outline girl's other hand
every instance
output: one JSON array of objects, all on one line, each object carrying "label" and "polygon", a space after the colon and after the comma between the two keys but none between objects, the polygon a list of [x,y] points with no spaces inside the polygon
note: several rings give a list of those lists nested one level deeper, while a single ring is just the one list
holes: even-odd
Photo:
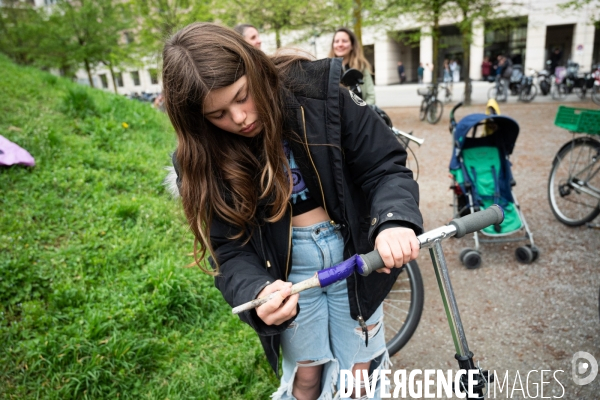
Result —
[{"label": "girl's other hand", "polygon": [[256,308],[258,317],[268,325],[278,325],[288,320],[296,315],[296,306],[299,298],[299,294],[295,294],[290,296],[292,284],[291,282],[285,282],[278,280],[267,286],[259,293],[258,298],[269,296],[272,293],[279,292],[274,295],[274,298],[262,305]]},{"label": "girl's other hand", "polygon": [[412,260],[417,259],[419,252],[419,243],[413,230],[409,228],[399,227],[386,229],[380,232],[375,241],[375,246],[384,262],[386,267],[376,271],[389,274],[392,268],[398,268]]}]

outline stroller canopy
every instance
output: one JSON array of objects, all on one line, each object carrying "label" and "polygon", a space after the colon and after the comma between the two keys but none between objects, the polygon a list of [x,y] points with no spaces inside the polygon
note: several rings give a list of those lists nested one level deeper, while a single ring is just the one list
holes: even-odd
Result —
[{"label": "stroller canopy", "polygon": [[507,156],[512,154],[519,132],[519,126],[517,122],[510,117],[499,115],[488,115],[481,113],[467,115],[459,121],[454,130],[453,137],[455,147],[450,164],[450,169],[461,168],[457,157],[465,144],[468,133],[478,125],[482,121],[488,120],[494,123],[498,127],[493,135],[494,139],[494,144],[502,148]]}]

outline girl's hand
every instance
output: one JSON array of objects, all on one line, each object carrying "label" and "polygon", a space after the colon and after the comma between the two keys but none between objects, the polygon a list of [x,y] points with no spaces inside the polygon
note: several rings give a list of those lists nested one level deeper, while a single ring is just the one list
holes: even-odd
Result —
[{"label": "girl's hand", "polygon": [[420,250],[418,241],[416,235],[412,229],[400,227],[386,229],[380,232],[375,241],[375,246],[383,260],[386,267],[376,271],[389,274],[392,268],[398,268],[412,260],[417,258]]},{"label": "girl's hand", "polygon": [[298,293],[291,296],[290,295],[292,284],[291,282],[285,282],[278,280],[267,286],[259,293],[258,298],[269,296],[271,293],[278,292],[273,299],[258,307],[256,309],[258,317],[268,325],[278,325],[288,320],[296,315],[296,307],[299,297]]}]

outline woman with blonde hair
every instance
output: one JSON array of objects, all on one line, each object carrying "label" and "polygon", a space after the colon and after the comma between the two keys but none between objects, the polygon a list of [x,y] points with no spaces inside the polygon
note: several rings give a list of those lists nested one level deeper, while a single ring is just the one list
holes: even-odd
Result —
[{"label": "woman with blonde hair", "polygon": [[343,58],[343,66],[344,70],[351,68],[356,69],[362,72],[364,82],[361,86],[363,100],[370,105],[375,105],[375,89],[373,80],[371,75],[372,71],[371,65],[364,56],[363,49],[356,36],[352,31],[343,27],[336,30],[332,42],[331,49],[329,55],[330,58],[337,57]]},{"label": "woman with blonde hair", "polygon": [[[384,334],[382,303],[405,264],[418,256],[419,244],[416,235],[422,232],[422,219],[418,206],[418,186],[405,166],[406,152],[386,126],[368,107],[358,105],[340,84],[342,66],[339,58],[312,61],[296,56],[270,57],[250,45],[236,31],[210,23],[195,23],[180,30],[166,42],[163,52],[163,86],[167,112],[178,138],[173,159],[184,212],[195,239],[195,258],[200,268],[214,276],[216,287],[232,307],[272,294],[273,298],[259,307],[238,314],[258,334],[269,363],[278,374],[280,350],[283,356],[281,384],[272,399],[331,399],[340,388],[340,369],[362,372],[390,369]],[[314,288],[291,296],[290,287],[357,253],[367,253],[376,247],[387,268],[364,278],[358,273],[324,288]]]}]

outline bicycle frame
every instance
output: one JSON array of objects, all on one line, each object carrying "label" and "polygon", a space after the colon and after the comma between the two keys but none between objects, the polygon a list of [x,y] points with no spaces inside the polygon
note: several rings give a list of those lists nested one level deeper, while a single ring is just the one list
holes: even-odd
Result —
[{"label": "bicycle frame", "polygon": [[[588,185],[588,181],[597,175],[600,171],[600,155],[599,153],[592,163],[588,164],[585,168],[580,171],[576,171],[571,175],[572,171],[568,171],[570,176],[567,184],[572,188],[579,191],[589,195],[599,200],[600,200],[600,188],[595,188]],[[571,141],[571,146],[574,146],[574,141]],[[581,177],[586,174],[585,178]]]}]

